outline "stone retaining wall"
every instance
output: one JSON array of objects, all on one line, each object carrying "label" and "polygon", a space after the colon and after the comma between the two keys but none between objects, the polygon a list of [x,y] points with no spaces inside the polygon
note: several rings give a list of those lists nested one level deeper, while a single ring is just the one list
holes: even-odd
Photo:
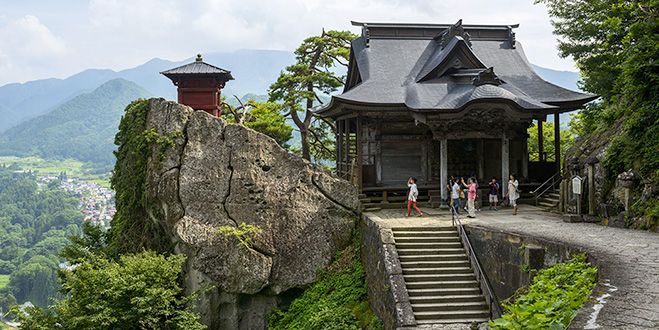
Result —
[{"label": "stone retaining wall", "polygon": [[392,229],[380,227],[376,221],[377,216],[365,215],[361,221],[360,228],[362,239],[362,258],[366,275],[368,293],[371,308],[374,312],[383,322],[385,329],[394,329],[405,326],[415,326],[416,322],[411,306],[395,244]]},{"label": "stone retaining wall", "polygon": [[554,242],[528,237],[524,237],[517,235],[476,226],[466,226],[466,231],[473,248],[486,274],[495,293],[500,301],[511,297],[517,290],[530,284],[532,279],[529,270],[534,270],[551,268],[554,264],[568,261],[572,255],[584,252],[578,248]]}]

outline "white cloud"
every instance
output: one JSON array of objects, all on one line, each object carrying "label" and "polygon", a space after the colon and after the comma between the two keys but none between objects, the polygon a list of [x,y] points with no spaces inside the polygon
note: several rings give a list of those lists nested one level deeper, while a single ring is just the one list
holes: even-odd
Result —
[{"label": "white cloud", "polygon": [[[406,0],[241,0],[88,0],[88,7],[72,11],[68,2],[62,2],[55,11],[36,13],[26,9],[24,15],[4,25],[0,16],[0,84],[37,78],[32,74],[21,75],[17,73],[8,78],[3,74],[26,64],[42,68],[40,78],[67,76],[88,68],[109,68],[117,70],[139,65],[154,57],[178,60],[192,56],[198,52],[222,52],[240,49],[265,49],[294,50],[305,37],[320,33],[321,28],[349,30],[359,34],[359,28],[350,25],[350,21],[452,23],[462,18],[465,24],[521,24],[516,33],[532,63],[555,69],[574,70],[574,64],[568,59],[561,59],[557,54],[556,45],[546,8],[541,5],[533,5],[533,0]],[[56,35],[36,17],[49,17],[48,25]],[[76,56],[63,56],[73,48]]]},{"label": "white cloud", "polygon": [[39,77],[42,72],[68,55],[70,51],[63,40],[57,36],[35,16],[27,15],[21,18],[5,20],[4,25],[0,25],[0,82],[24,81],[28,79]]}]

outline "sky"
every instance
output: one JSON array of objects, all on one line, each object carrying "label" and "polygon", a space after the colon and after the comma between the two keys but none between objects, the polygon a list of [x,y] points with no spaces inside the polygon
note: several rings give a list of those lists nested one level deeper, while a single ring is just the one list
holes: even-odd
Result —
[{"label": "sky", "polygon": [[200,52],[229,52],[242,49],[294,50],[305,37],[320,33],[322,28],[360,32],[360,28],[351,25],[350,21],[420,23],[454,23],[461,18],[464,24],[521,24],[515,31],[518,42],[522,43],[530,61],[537,65],[557,70],[576,71],[573,60],[558,57],[557,45],[546,7],[533,4],[533,0],[318,0],[65,0],[0,0],[0,85],[46,78],[65,78],[86,69],[111,69],[116,71],[138,66],[155,57],[175,61],[189,58]]}]

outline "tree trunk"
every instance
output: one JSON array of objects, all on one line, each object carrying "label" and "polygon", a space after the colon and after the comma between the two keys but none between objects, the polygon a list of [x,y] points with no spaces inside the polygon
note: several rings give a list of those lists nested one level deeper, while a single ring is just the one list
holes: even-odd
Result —
[{"label": "tree trunk", "polygon": [[300,128],[301,143],[302,149],[302,157],[307,160],[311,161],[310,146],[309,133],[308,129],[302,128]]}]

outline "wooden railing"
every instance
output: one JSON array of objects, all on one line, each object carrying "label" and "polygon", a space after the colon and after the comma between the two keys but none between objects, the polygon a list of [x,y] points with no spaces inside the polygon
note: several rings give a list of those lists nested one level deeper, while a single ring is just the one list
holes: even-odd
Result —
[{"label": "wooden railing", "polygon": [[465,249],[470,262],[471,266],[474,271],[476,278],[479,283],[481,290],[489,307],[490,319],[500,318],[502,314],[501,306],[494,292],[491,288],[489,281],[479,262],[475,252],[472,247],[468,237],[456,211],[454,205],[451,208],[453,226],[456,226],[463,245]]}]

